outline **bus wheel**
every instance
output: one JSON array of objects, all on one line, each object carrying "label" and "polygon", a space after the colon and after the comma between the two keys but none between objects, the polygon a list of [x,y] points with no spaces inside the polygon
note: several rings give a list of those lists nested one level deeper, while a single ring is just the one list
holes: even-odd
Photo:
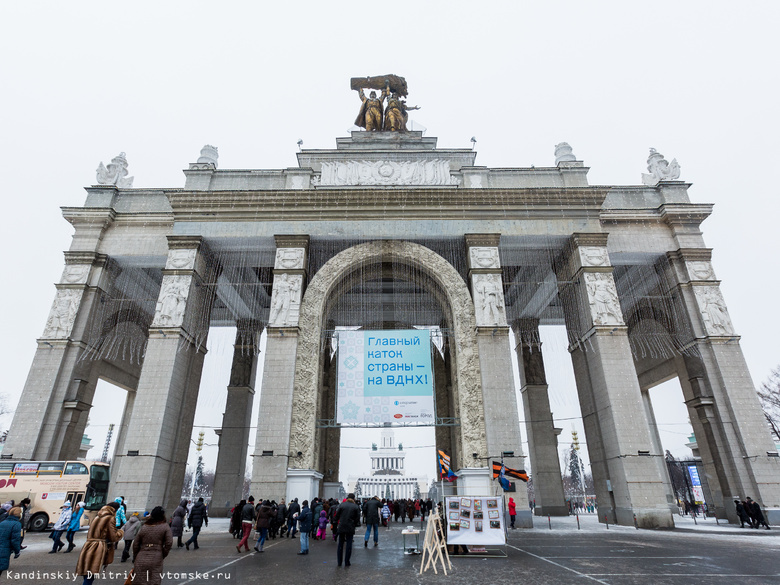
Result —
[{"label": "bus wheel", "polygon": [[29,531],[39,532],[45,530],[48,526],[49,520],[48,516],[44,513],[39,513],[34,515],[31,519],[29,523]]}]

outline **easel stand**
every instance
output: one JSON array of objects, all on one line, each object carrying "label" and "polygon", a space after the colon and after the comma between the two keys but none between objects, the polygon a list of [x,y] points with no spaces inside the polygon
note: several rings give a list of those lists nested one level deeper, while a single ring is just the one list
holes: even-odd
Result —
[{"label": "easel stand", "polygon": [[452,567],[447,550],[447,544],[443,537],[443,531],[440,518],[437,511],[433,511],[427,523],[422,555],[421,560],[421,567],[420,574],[426,571],[430,565],[433,569],[435,574],[438,574],[437,565],[440,561],[445,575],[447,575],[447,566],[452,570]]}]

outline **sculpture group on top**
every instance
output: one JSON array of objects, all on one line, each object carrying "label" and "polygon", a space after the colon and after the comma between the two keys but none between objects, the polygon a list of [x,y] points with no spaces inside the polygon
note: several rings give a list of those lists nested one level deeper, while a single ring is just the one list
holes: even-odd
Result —
[{"label": "sculpture group on top", "polygon": [[[417,106],[409,107],[402,98],[407,96],[407,86],[404,78],[393,75],[381,76],[351,79],[351,88],[358,91],[362,104],[354,125],[364,128],[368,131],[385,131],[394,132],[407,131],[408,110],[421,109]],[[382,90],[378,98],[376,91],[370,91],[369,98],[365,96],[364,89]],[[385,109],[385,99],[387,104]]]}]

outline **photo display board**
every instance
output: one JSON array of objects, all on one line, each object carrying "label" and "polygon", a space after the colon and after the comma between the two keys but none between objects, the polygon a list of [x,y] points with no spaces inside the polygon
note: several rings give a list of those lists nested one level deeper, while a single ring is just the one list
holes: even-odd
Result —
[{"label": "photo display board", "polygon": [[506,545],[506,537],[504,523],[503,499],[499,496],[489,497],[474,497],[454,496],[445,498],[445,510],[447,530],[447,543],[465,545]]},{"label": "photo display board", "polygon": [[336,414],[336,422],[342,424],[386,423],[407,424],[433,424],[435,420],[430,332],[426,330],[402,330],[368,331],[359,330],[355,331],[338,331],[338,372]]}]

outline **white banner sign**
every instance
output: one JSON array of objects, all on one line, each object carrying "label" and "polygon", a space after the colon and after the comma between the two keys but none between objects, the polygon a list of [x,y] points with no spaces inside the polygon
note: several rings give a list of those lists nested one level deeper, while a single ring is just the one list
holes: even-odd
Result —
[{"label": "white banner sign", "polygon": [[468,497],[457,496],[445,498],[445,512],[447,527],[447,543],[465,545],[506,545],[506,537],[504,523],[503,499],[499,497]]},{"label": "white banner sign", "polygon": [[338,370],[336,420],[339,424],[387,423],[408,424],[422,423],[429,424],[435,423],[430,334],[429,330],[408,330],[358,331],[338,331]]}]

